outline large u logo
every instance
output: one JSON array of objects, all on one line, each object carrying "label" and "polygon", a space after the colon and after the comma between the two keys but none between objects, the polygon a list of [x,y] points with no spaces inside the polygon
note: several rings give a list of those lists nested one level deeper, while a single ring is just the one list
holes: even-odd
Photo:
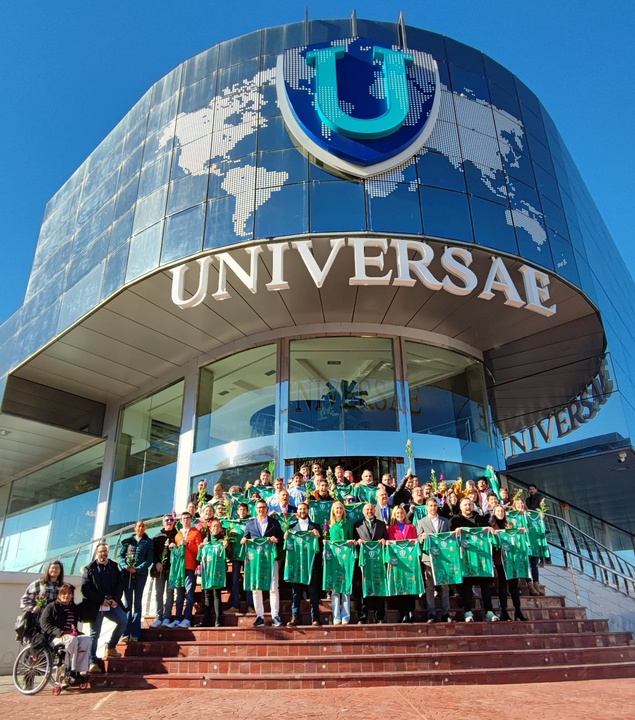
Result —
[{"label": "large u logo", "polygon": [[373,60],[383,60],[383,75],[386,98],[386,112],[374,118],[356,118],[343,112],[340,108],[336,68],[337,60],[344,57],[346,51],[344,47],[338,46],[311,51],[306,54],[306,62],[316,67],[316,109],[322,122],[333,131],[347,137],[359,139],[372,139],[385,137],[397,131],[403,124],[408,114],[410,106],[406,72],[406,65],[412,64],[414,58],[410,54],[379,47],[373,47]]}]

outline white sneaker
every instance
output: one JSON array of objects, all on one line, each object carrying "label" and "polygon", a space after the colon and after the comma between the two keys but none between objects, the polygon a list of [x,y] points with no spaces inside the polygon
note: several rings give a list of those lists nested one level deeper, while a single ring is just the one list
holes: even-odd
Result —
[{"label": "white sneaker", "polygon": [[333,625],[339,625],[341,624],[341,620],[337,619],[336,619],[334,620],[333,621]]},{"label": "white sneaker", "polygon": [[160,627],[163,625],[163,621],[159,618],[157,618],[150,626],[150,627],[155,629]]},{"label": "white sneaker", "polygon": [[466,612],[465,613],[464,621],[467,622],[474,622],[473,613],[470,611]]},{"label": "white sneaker", "polygon": [[492,611],[488,611],[486,614],[485,619],[486,622],[491,622],[498,621],[499,619],[497,615]]},{"label": "white sneaker", "polygon": [[186,629],[191,627],[191,623],[190,620],[186,619],[183,619],[178,625],[179,628],[184,628]]},{"label": "white sneaker", "polygon": [[168,618],[167,618],[163,620],[162,625],[164,627],[172,627],[172,621]]}]

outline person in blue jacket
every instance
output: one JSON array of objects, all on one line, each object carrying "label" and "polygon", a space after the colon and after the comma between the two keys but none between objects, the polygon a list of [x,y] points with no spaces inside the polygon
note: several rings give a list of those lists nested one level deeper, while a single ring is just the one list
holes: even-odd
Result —
[{"label": "person in blue jacket", "polygon": [[128,624],[123,638],[123,642],[134,642],[139,640],[141,628],[142,608],[142,598],[149,571],[153,564],[154,554],[154,545],[152,540],[146,533],[146,524],[140,520],[135,524],[135,534],[122,542],[118,555],[118,565],[122,572],[124,595],[128,616]]}]

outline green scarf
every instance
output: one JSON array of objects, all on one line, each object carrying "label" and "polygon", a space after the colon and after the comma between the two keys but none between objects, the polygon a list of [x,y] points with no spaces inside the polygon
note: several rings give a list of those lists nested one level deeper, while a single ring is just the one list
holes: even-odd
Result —
[{"label": "green scarf", "polygon": [[269,592],[273,578],[274,566],[276,558],[276,545],[270,541],[269,537],[249,538],[245,546],[244,587],[245,591],[265,590]]},{"label": "green scarf", "polygon": [[200,546],[197,559],[201,567],[201,588],[205,590],[226,588],[226,576],[227,570],[225,549],[223,541],[213,540],[206,544]]},{"label": "green scarf", "polygon": [[359,560],[359,564],[362,570],[363,590],[364,597],[379,596],[387,596],[386,570],[384,560],[383,547],[379,541],[366,541],[360,547]]},{"label": "green scarf", "polygon": [[185,548],[182,544],[181,546],[176,546],[171,550],[170,567],[170,572],[168,584],[171,589],[184,587],[185,583],[186,570],[185,565]]},{"label": "green scarf", "polygon": [[424,541],[424,552],[429,553],[435,586],[436,585],[459,584],[463,582],[461,567],[459,545],[456,537],[450,532],[435,534],[429,534]]},{"label": "green scarf", "polygon": [[315,557],[319,549],[319,538],[310,531],[299,531],[290,533],[285,541],[286,559],[285,563],[284,580],[290,583],[306,585],[310,585]]},{"label": "green scarf", "polygon": [[487,528],[468,528],[462,527],[459,542],[462,574],[464,578],[477,577],[494,577],[492,546],[492,535]]},{"label": "green scarf", "polygon": [[326,541],[324,545],[323,582],[323,589],[331,592],[338,593],[351,594],[354,568],[357,554],[354,545],[343,541]]},{"label": "green scarf", "polygon": [[387,564],[387,587],[389,596],[412,595],[419,595],[425,592],[421,570],[421,549],[418,541],[404,540],[402,541],[389,541],[384,548],[384,559]]}]

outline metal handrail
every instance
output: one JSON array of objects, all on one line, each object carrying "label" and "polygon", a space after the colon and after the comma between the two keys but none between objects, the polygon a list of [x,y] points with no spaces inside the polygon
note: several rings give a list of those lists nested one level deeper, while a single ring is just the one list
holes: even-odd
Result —
[{"label": "metal handrail", "polygon": [[[135,531],[136,522],[111,533],[85,543],[57,555],[53,555],[39,562],[18,570],[17,572],[43,572],[46,566],[55,559],[63,563],[65,574],[70,575],[77,574],[82,567],[93,559],[94,550],[98,544],[105,543],[109,545],[111,557],[116,556],[122,536]],[[153,537],[161,528],[164,515],[145,520],[148,536]]]},{"label": "metal handrail", "polygon": [[548,544],[561,551],[565,567],[570,567],[630,597],[635,597],[635,566],[622,558],[617,554],[566,520],[556,515],[545,513]]}]

